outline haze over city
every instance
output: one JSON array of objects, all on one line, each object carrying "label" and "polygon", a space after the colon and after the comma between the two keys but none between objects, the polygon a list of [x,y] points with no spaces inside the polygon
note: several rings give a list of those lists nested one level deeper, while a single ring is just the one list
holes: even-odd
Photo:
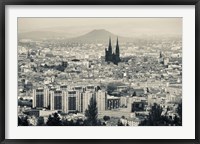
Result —
[{"label": "haze over city", "polygon": [[182,18],[18,18],[18,96],[18,126],[182,126]]},{"label": "haze over city", "polygon": [[87,33],[93,30],[94,29],[104,29],[109,31],[114,34],[126,37],[134,37],[146,35],[148,36],[153,35],[174,35],[178,36],[182,35],[182,18],[18,18],[18,32],[20,33],[35,32],[48,32],[60,34],[65,34],[66,37],[74,37],[82,35]]}]

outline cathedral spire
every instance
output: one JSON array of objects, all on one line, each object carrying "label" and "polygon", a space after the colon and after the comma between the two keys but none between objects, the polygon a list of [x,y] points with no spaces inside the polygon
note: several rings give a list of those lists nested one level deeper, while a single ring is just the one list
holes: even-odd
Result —
[{"label": "cathedral spire", "polygon": [[117,42],[115,51],[112,52],[111,37],[109,37],[109,42],[108,49],[109,50],[105,49],[105,61],[109,63],[109,62],[113,62],[114,64],[119,65],[117,64],[121,61],[120,58],[120,53],[118,41],[118,36],[117,38]]},{"label": "cathedral spire", "polygon": [[120,54],[119,50],[118,37],[117,37],[116,50],[116,54],[119,58],[119,52]]},{"label": "cathedral spire", "polygon": [[111,55],[112,53],[112,48],[111,41],[111,37],[109,37],[109,45],[108,50]]},{"label": "cathedral spire", "polygon": [[162,52],[160,50],[160,58],[162,58]]}]

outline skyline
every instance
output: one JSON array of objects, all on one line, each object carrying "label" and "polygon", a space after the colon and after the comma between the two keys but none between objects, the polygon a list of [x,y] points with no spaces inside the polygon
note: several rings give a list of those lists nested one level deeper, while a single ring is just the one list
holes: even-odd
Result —
[{"label": "skyline", "polygon": [[111,32],[121,36],[128,37],[132,37],[146,35],[182,35],[182,18],[18,18],[18,33],[23,33],[37,31],[43,31],[60,33],[68,35],[71,37],[79,36],[87,33],[94,29],[105,29]]},{"label": "skyline", "polygon": [[[182,126],[182,34],[182,18],[109,18],[86,18],[38,19],[23,18],[19,20],[19,30],[41,30],[22,34],[18,33],[18,101],[18,126]],[[73,35],[82,35],[70,39]],[[181,34],[178,36],[166,34]]]}]

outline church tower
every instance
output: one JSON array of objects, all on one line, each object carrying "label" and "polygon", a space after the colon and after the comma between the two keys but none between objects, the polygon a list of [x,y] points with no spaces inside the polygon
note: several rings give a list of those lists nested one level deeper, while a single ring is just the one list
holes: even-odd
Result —
[{"label": "church tower", "polygon": [[111,42],[111,38],[109,36],[109,44],[108,51],[111,56],[112,53],[112,47]]},{"label": "church tower", "polygon": [[116,55],[119,59],[120,55],[119,47],[118,40],[118,36],[117,38],[116,51]]},{"label": "church tower", "polygon": [[30,58],[30,53],[28,49],[26,57],[27,59]]},{"label": "church tower", "polygon": [[108,49],[105,49],[105,61],[109,63],[110,62],[114,63],[114,64],[118,65],[118,64],[120,61],[120,53],[118,41],[118,37],[117,40],[117,42],[115,52],[112,53],[112,50],[111,39],[109,36],[109,42]]}]

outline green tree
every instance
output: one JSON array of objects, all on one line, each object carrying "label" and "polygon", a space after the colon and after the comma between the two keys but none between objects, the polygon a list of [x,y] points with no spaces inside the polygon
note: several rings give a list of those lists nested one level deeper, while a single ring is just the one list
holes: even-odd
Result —
[{"label": "green tree", "polygon": [[175,115],[173,124],[177,126],[182,126],[182,103],[180,104],[178,104],[178,106],[176,110],[176,111],[178,115],[179,116]]},{"label": "green tree", "polygon": [[135,90],[132,96],[137,96]]},{"label": "green tree", "polygon": [[109,94],[116,90],[117,88],[117,86],[125,85],[123,83],[119,82],[116,83],[109,83],[107,86],[107,90],[108,94]]},{"label": "green tree", "polygon": [[181,119],[182,119],[182,103],[180,104],[178,104],[177,111],[178,114]]},{"label": "green tree", "polygon": [[148,94],[150,91],[148,87],[146,87],[148,88],[146,89]]},{"label": "green tree", "polygon": [[84,122],[82,119],[77,119],[76,124],[75,122],[75,126],[83,126]]},{"label": "green tree", "polygon": [[28,119],[28,117],[26,116],[21,118],[19,116],[18,119],[18,126],[29,126]]},{"label": "green tree", "polygon": [[73,120],[67,121],[69,120],[64,120],[63,123],[64,126],[74,126],[75,124]]},{"label": "green tree", "polygon": [[106,121],[110,120],[110,117],[105,115],[103,118],[105,122]]},{"label": "green tree", "polygon": [[150,112],[146,119],[139,124],[141,126],[171,126],[169,125],[174,126],[181,126],[182,124],[182,104],[179,104],[176,110],[176,111],[178,115],[175,115],[174,118],[170,116],[167,116],[167,112],[171,109],[169,108],[167,108],[167,110],[165,114],[163,115],[161,115],[163,110],[162,109],[159,105],[155,104],[152,107]]},{"label": "green tree", "polygon": [[54,113],[53,116],[49,115],[48,119],[46,124],[49,126],[62,126],[63,125],[61,120],[58,114],[59,113]]},{"label": "green tree", "polygon": [[150,112],[149,113],[149,114],[146,119],[139,124],[141,126],[167,126],[172,124],[171,120],[166,116],[165,115],[161,115],[163,110],[162,107],[154,103],[154,105],[152,107]]},{"label": "green tree", "polygon": [[44,120],[44,118],[43,117],[39,117],[37,121],[37,126],[44,126],[45,125]]},{"label": "green tree", "polygon": [[18,117],[18,126],[21,126],[22,125],[22,121],[20,117]]},{"label": "green tree", "polygon": [[92,97],[90,100],[90,105],[89,103],[88,108],[87,110],[86,108],[85,115],[87,118],[85,121],[85,125],[90,126],[97,126],[98,124],[99,123],[97,117],[98,119],[98,112],[96,100]]},{"label": "green tree", "polygon": [[181,122],[180,116],[179,118],[176,114],[173,121],[173,125],[176,126],[181,126],[182,124],[182,120]]},{"label": "green tree", "polygon": [[117,126],[124,126],[120,120],[118,120],[118,122]]},{"label": "green tree", "polygon": [[77,119],[76,121],[72,120],[68,121],[69,120],[64,120],[63,123],[64,126],[84,126],[84,122],[83,119]]}]

